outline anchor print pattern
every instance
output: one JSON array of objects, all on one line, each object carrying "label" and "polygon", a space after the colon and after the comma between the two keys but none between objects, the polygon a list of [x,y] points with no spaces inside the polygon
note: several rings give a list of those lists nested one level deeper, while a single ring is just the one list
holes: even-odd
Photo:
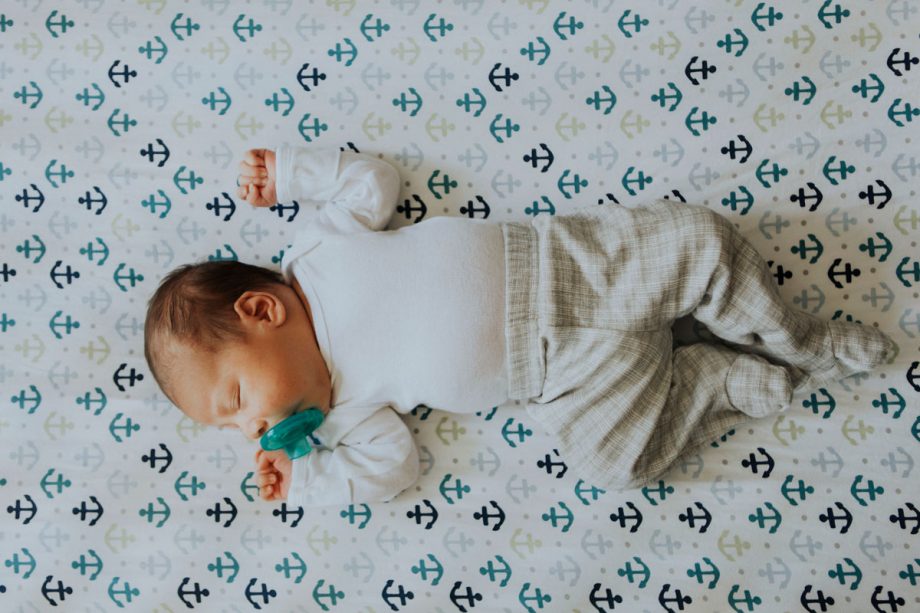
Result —
[{"label": "anchor print pattern", "polygon": [[[452,0],[252,0],[11,0],[0,7],[0,605],[3,611],[425,611],[900,612],[920,610],[920,359],[920,0],[782,0]],[[235,434],[189,422],[158,390],[141,353],[145,303],[161,278],[181,262],[233,258],[275,268],[297,229],[315,212],[308,203],[288,202],[257,211],[235,197],[236,166],[246,148],[285,144],[348,149],[382,156],[397,167],[404,183],[391,230],[446,215],[499,221],[561,215],[580,207],[639,204],[655,198],[701,203],[731,219],[769,261],[778,289],[790,304],[824,319],[850,319],[881,327],[899,343],[896,359],[877,372],[803,390],[788,413],[756,420],[687,455],[655,485],[609,492],[576,477],[547,435],[514,403],[457,416],[422,405],[404,417],[419,442],[423,476],[391,503],[310,509],[259,501],[251,460],[256,447]],[[708,331],[688,321],[680,342],[707,337]]]}]

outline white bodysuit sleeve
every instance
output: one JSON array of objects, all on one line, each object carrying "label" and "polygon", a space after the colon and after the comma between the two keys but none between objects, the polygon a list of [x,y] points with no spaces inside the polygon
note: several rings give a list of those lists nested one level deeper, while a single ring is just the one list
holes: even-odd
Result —
[{"label": "white bodysuit sleeve", "polygon": [[[420,472],[419,457],[415,441],[407,426],[391,407],[385,406],[356,422],[350,415],[336,421],[334,408],[326,420],[314,433],[326,449],[315,448],[307,455],[293,461],[291,483],[287,499],[289,505],[307,507],[356,504],[388,501],[416,481]],[[349,407],[339,411],[360,413],[360,409]]]},{"label": "white bodysuit sleeve", "polygon": [[400,190],[400,176],[393,166],[377,157],[329,148],[311,148],[282,145],[276,149],[276,192],[279,203],[314,201],[325,203],[319,215],[343,232],[353,232],[384,229],[394,213]]}]

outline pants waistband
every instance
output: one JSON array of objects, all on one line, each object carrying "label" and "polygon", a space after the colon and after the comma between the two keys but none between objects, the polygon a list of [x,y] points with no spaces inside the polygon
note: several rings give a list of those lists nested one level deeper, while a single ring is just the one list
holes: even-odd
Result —
[{"label": "pants waistband", "polygon": [[509,387],[509,398],[525,400],[541,395],[545,374],[545,363],[540,344],[538,301],[539,277],[539,266],[536,231],[531,223],[501,222],[504,241],[505,282],[505,317],[506,369]]}]

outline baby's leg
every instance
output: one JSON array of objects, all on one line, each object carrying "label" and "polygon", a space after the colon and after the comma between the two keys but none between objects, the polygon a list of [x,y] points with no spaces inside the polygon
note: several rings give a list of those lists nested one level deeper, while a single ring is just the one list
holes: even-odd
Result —
[{"label": "baby's leg", "polygon": [[694,207],[695,211],[684,231],[703,237],[698,252],[688,254],[688,261],[696,264],[695,269],[688,271],[686,283],[698,283],[697,292],[683,292],[687,296],[698,295],[696,304],[687,304],[694,318],[703,323],[717,336],[747,349],[797,367],[821,379],[837,378],[872,369],[887,361],[893,354],[894,344],[884,333],[872,327],[845,321],[826,322],[785,304],[779,294],[768,266],[761,257],[727,219],[704,208]]},{"label": "baby's leg", "polygon": [[633,468],[632,485],[642,485],[664,473],[685,453],[715,440],[731,428],[747,419],[739,414],[755,418],[765,417],[789,409],[794,389],[805,375],[796,368],[776,365],[756,355],[738,352],[720,345],[698,343],[677,348],[673,354],[670,388],[656,427]]}]

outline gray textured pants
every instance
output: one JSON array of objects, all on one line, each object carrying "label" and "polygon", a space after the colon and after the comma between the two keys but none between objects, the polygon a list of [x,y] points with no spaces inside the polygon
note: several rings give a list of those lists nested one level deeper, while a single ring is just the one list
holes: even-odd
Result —
[{"label": "gray textured pants", "polygon": [[[508,373],[511,398],[527,401],[526,412],[558,439],[558,451],[573,473],[598,487],[628,487],[642,485],[661,474],[687,451],[714,440],[739,423],[787,409],[794,389],[811,375],[829,380],[872,368],[887,359],[894,345],[875,328],[847,322],[825,322],[783,304],[766,263],[726,219],[702,206],[658,201],[639,209],[606,204],[561,216],[538,216],[528,223],[504,222],[506,281],[505,313]],[[672,321],[690,314],[731,346],[699,343],[672,349]]]}]

